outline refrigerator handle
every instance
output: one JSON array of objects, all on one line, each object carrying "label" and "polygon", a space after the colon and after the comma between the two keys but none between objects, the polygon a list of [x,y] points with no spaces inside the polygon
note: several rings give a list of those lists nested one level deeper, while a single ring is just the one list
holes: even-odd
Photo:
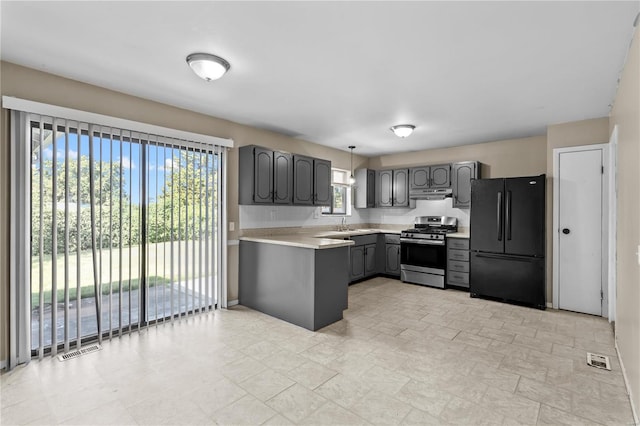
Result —
[{"label": "refrigerator handle", "polygon": [[498,241],[502,241],[502,232],[503,228],[502,219],[502,191],[498,192],[496,212],[498,226],[497,233],[497,237]]},{"label": "refrigerator handle", "polygon": [[506,196],[506,209],[505,211],[506,217],[505,221],[506,237],[507,240],[511,240],[511,191],[507,191]]}]

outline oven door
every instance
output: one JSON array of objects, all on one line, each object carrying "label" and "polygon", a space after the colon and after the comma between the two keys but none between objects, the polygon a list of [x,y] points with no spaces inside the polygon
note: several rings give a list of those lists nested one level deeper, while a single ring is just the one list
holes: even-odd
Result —
[{"label": "oven door", "polygon": [[446,250],[445,241],[441,240],[431,241],[433,240],[416,240],[401,238],[401,265],[421,268],[425,268],[431,270],[435,270],[431,273],[440,273],[444,276],[444,271],[446,267]]}]

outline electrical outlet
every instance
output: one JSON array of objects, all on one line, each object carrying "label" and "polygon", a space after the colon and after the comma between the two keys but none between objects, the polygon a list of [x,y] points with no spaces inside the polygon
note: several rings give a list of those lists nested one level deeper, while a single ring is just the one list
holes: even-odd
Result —
[{"label": "electrical outlet", "polygon": [[229,225],[228,230],[231,232],[235,230],[235,222],[229,222]]},{"label": "electrical outlet", "polygon": [[640,245],[638,245],[638,249],[636,253],[638,261],[639,266],[640,264]]}]

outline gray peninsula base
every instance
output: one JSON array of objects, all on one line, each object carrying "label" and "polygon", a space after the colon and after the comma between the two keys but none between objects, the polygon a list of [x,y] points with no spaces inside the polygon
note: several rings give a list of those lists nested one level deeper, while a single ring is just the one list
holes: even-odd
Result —
[{"label": "gray peninsula base", "polygon": [[302,248],[276,244],[240,241],[239,300],[240,304],[313,331],[343,319],[343,310],[347,308],[349,247],[341,247],[322,249]]}]

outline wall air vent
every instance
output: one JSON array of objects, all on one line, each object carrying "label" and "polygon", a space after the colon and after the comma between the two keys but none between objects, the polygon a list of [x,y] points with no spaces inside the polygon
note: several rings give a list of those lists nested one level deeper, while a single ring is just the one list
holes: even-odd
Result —
[{"label": "wall air vent", "polygon": [[590,353],[587,353],[587,365],[598,368],[605,369],[610,371],[611,369],[609,357],[602,355]]},{"label": "wall air vent", "polygon": [[64,361],[76,358],[86,354],[101,350],[103,348],[98,344],[93,344],[81,348],[81,349],[71,351],[64,354],[58,355],[59,361]]}]

